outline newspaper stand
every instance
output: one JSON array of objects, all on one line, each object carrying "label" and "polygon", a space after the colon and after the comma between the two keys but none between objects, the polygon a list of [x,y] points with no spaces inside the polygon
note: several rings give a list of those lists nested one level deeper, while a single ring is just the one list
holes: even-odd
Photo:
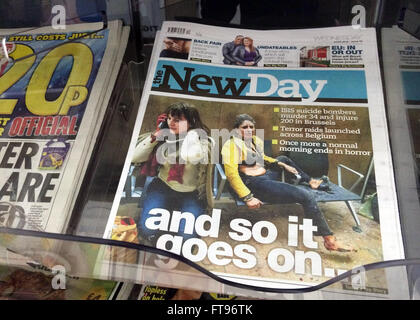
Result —
[{"label": "newspaper stand", "polygon": [[[147,8],[147,1],[143,1],[139,7],[136,1],[122,1],[119,10],[115,4],[118,0],[109,2],[105,15],[96,13],[104,8],[97,4],[93,19],[104,19],[106,29],[106,18],[121,18],[132,27],[131,41],[124,58],[92,158],[67,229],[62,233],[50,233],[25,229],[24,216],[17,208],[0,206],[0,266],[5,267],[47,271],[54,273],[54,265],[64,266],[65,274],[71,277],[89,278],[129,283],[138,283],[200,291],[213,292],[264,299],[337,299],[334,289],[345,287],[353,291],[355,299],[381,299],[375,293],[363,290],[363,277],[356,277],[362,272],[367,278],[387,270],[388,282],[397,284],[408,280],[410,293],[396,290],[387,298],[400,299],[420,299],[420,252],[419,241],[420,220],[419,215],[409,211],[401,211],[401,225],[406,247],[406,260],[386,261],[363,266],[347,272],[315,287],[287,288],[282,289],[247,285],[223,278],[201,266],[175,254],[134,242],[104,239],[103,235],[111,208],[131,136],[147,71],[154,28],[143,24],[140,16],[148,16],[139,11]],[[415,16],[420,9],[413,1],[402,1],[397,5],[384,0],[360,1],[331,1],[330,15],[335,15],[333,21],[342,25],[351,25],[356,14],[363,12],[358,22],[378,29],[390,26],[399,22],[405,29],[416,36]],[[212,23],[212,18],[199,19],[199,1],[167,1],[149,15],[155,17],[158,25],[166,18],[177,18],[188,21]],[[30,27],[35,21],[29,18],[31,8],[21,8],[22,21],[4,21],[0,28]],[[179,273],[175,276],[165,272],[165,265],[178,264]],[[312,22],[318,25],[327,12],[317,12]],[[289,19],[287,28],[294,27],[298,20]],[[219,21],[218,25],[226,25],[226,21]],[[156,266],[155,260],[160,260],[160,267]],[[146,262],[139,268],[139,260]],[[83,20],[83,13],[76,17]],[[8,9],[0,6],[0,11]],[[239,10],[234,20],[238,20]],[[6,50],[3,55],[8,59]],[[1,11],[2,16],[8,15]],[[383,70],[386,78],[387,71]]]}]

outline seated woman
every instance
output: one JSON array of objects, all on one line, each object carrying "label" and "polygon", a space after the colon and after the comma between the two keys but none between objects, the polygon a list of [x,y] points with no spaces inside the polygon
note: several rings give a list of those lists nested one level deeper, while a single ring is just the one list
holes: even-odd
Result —
[{"label": "seated woman", "polygon": [[[153,245],[157,234],[156,230],[150,230],[146,225],[146,219],[152,216],[148,213],[155,208],[167,209],[171,214],[174,210],[192,213],[196,218],[203,213],[206,207],[205,194],[206,173],[208,166],[203,159],[208,159],[209,147],[207,139],[200,139],[199,129],[209,132],[208,128],[203,124],[196,108],[186,103],[180,102],[169,106],[165,113],[158,117],[156,131],[148,138],[140,142],[136,148],[132,159],[132,163],[144,163],[141,173],[144,175],[153,176],[157,175],[147,188],[143,204],[143,209],[139,223],[139,235],[145,238],[149,245]],[[176,148],[166,152],[172,154],[162,160],[158,148],[164,144],[173,144]],[[185,219],[181,219],[178,234],[185,238],[194,237],[195,233],[185,233]],[[162,134],[166,135],[164,128],[169,130],[170,135],[176,140],[168,138],[164,141],[156,138]]]},{"label": "seated woman", "polygon": [[[352,251],[351,247],[342,245],[337,242],[315,200],[313,192],[298,187],[294,185],[279,181],[282,169],[287,173],[300,176],[299,183],[307,182],[312,189],[317,189],[323,181],[312,179],[295,164],[292,160],[285,156],[281,156],[276,159],[266,156],[263,150],[263,142],[255,134],[255,120],[247,114],[241,114],[236,117],[234,127],[237,131],[237,135],[225,143],[222,149],[222,155],[226,176],[232,188],[251,210],[262,206],[262,201],[277,204],[299,203],[303,207],[305,218],[312,219],[314,224],[318,229],[316,235],[323,236],[325,249],[339,251]],[[268,165],[269,169],[264,168],[264,163]]]}]

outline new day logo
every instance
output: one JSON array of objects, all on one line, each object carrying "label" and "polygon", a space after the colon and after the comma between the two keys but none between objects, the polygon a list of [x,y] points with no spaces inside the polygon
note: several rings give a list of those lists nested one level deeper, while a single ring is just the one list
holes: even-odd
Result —
[{"label": "new day logo", "polygon": [[363,70],[299,70],[277,69],[253,69],[231,68],[210,65],[190,64],[173,61],[159,60],[153,81],[152,90],[166,92],[199,96],[233,99],[279,100],[290,101],[319,102],[367,102],[365,74]]}]

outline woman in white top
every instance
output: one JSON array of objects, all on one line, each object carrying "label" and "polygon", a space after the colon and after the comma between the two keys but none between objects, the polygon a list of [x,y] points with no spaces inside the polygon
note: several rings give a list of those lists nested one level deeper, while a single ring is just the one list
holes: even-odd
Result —
[{"label": "woman in white top", "polygon": [[[136,147],[132,161],[134,163],[143,163],[142,174],[152,176],[157,175],[146,189],[143,205],[143,209],[139,223],[139,235],[146,239],[153,244],[156,239],[157,231],[153,223],[160,216],[153,209],[157,208],[167,210],[171,215],[174,210],[184,213],[188,212],[196,218],[203,213],[206,207],[205,194],[205,187],[206,171],[208,163],[209,147],[207,136],[209,129],[202,123],[197,109],[193,106],[183,102],[179,102],[169,106],[165,113],[159,116],[157,120],[157,130],[145,139]],[[186,225],[185,219],[181,219],[177,233],[184,238],[196,237],[194,230],[185,230]]]}]

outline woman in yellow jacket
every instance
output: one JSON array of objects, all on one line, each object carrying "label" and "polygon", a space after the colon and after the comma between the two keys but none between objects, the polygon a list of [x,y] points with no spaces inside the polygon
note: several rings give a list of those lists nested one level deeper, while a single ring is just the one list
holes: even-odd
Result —
[{"label": "woman in yellow jacket", "polygon": [[237,131],[237,137],[233,137],[225,143],[222,149],[222,155],[226,176],[232,188],[241,200],[251,209],[259,208],[263,202],[282,204],[297,203],[302,205],[305,217],[313,220],[314,225],[318,228],[316,235],[324,236],[324,245],[328,250],[345,251],[352,251],[351,247],[342,245],[337,242],[316,202],[314,193],[291,184],[280,181],[281,171],[285,171],[286,175],[294,175],[300,183],[308,183],[312,189],[318,189],[323,181],[311,178],[296,165],[292,160],[285,156],[281,156],[275,159],[264,155],[263,141],[255,136],[255,120],[247,114],[241,114],[236,117],[234,127]]}]

